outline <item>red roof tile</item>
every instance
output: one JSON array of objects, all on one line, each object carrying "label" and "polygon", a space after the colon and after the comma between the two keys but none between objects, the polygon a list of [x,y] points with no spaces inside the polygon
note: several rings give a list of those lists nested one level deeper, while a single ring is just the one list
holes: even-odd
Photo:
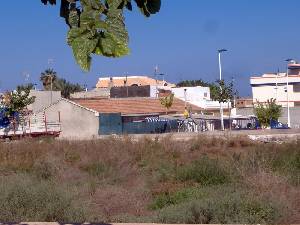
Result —
[{"label": "red roof tile", "polygon": [[[82,106],[96,111],[100,113],[110,113],[133,114],[152,114],[156,113],[160,114],[164,114],[166,111],[165,107],[162,106],[159,99],[151,98],[122,98],[114,99],[84,99],[72,100],[76,103]],[[184,101],[174,98],[173,106],[169,109],[168,113],[183,113],[185,105]],[[193,112],[200,112],[202,108],[192,105],[188,104],[188,107],[191,106]]]}]

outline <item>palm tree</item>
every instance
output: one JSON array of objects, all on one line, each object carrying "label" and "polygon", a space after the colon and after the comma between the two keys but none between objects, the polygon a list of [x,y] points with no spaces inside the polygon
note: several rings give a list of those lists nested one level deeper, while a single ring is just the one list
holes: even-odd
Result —
[{"label": "palm tree", "polygon": [[40,80],[43,84],[44,90],[47,90],[48,91],[53,89],[53,84],[57,78],[57,73],[52,69],[46,69],[45,71],[41,73]]}]

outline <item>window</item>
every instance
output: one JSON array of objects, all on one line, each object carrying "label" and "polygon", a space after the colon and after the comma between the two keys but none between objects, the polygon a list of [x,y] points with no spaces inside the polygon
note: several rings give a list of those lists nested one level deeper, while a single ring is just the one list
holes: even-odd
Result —
[{"label": "window", "polygon": [[206,93],[204,93],[204,97],[207,98],[208,94]]},{"label": "window", "polygon": [[300,107],[300,102],[295,102],[294,105],[296,107]]},{"label": "window", "polygon": [[296,92],[300,92],[300,84],[297,84],[293,85],[293,91]]}]

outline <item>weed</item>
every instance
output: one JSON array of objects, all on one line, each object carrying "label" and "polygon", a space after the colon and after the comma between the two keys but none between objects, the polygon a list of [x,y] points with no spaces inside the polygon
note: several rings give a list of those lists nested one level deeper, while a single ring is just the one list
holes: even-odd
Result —
[{"label": "weed", "polygon": [[220,223],[271,223],[277,220],[280,216],[277,208],[271,203],[266,203],[247,194],[243,193],[243,191],[234,188],[230,189],[222,187],[224,188],[212,188],[212,190],[203,189],[198,190],[198,192],[203,192],[200,198],[164,208],[158,212],[157,222],[166,223],[178,223],[197,224]]},{"label": "weed", "polygon": [[209,158],[205,156],[203,157],[202,157],[198,160],[193,162],[189,165],[188,165],[178,168],[177,173],[177,179],[181,181],[194,181],[201,184],[202,185],[214,185],[228,183],[232,180],[231,179],[229,173],[224,169],[219,161],[220,160],[212,159]]},{"label": "weed", "polygon": [[44,222],[52,221],[70,221],[81,222],[85,221],[84,210],[83,204],[79,207],[75,206],[73,199],[69,192],[67,192],[50,182],[44,182],[46,181],[39,182],[27,176],[21,175],[12,177],[0,179],[0,221],[46,221]]}]

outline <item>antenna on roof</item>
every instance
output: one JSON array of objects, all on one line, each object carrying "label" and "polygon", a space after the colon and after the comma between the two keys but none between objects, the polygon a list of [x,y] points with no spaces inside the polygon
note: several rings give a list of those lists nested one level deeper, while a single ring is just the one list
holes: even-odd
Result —
[{"label": "antenna on roof", "polygon": [[156,65],[154,70],[154,74],[156,82],[156,97],[157,99],[159,95],[158,90],[158,81],[157,77],[158,75],[159,69],[158,65]]}]

